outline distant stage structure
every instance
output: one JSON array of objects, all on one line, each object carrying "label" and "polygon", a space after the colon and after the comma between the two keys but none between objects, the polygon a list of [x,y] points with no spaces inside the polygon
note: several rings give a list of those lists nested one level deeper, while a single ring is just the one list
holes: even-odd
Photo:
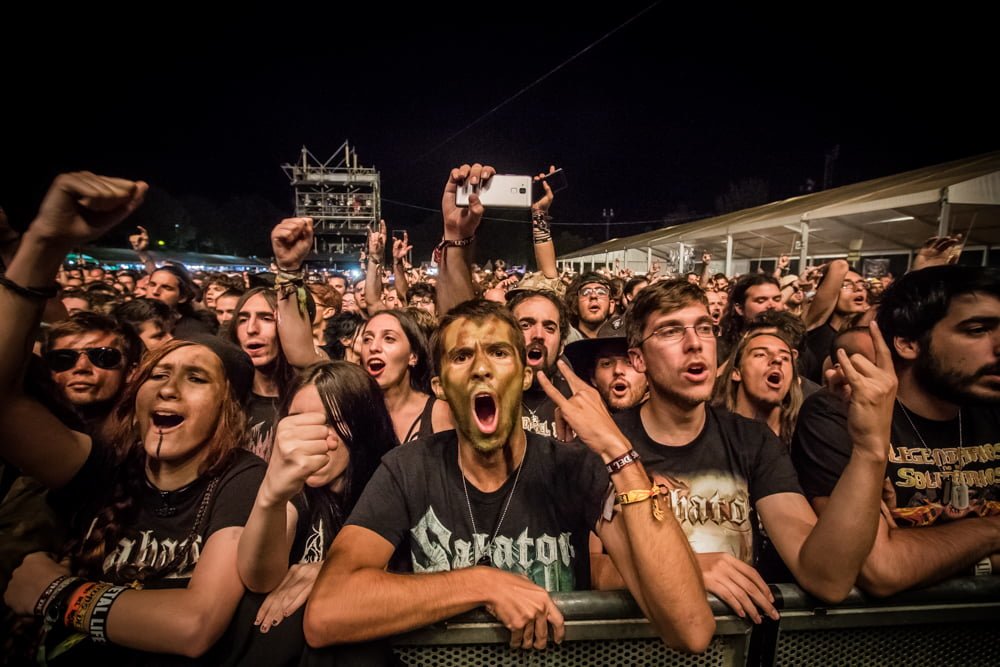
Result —
[{"label": "distant stage structure", "polygon": [[356,152],[346,140],[328,160],[320,161],[303,145],[298,163],[281,165],[295,191],[295,209],[297,217],[311,217],[314,221],[315,238],[313,254],[308,261],[330,264],[339,269],[357,268],[360,253],[366,244],[369,227],[377,224],[381,216],[380,175],[376,168],[359,166]]}]

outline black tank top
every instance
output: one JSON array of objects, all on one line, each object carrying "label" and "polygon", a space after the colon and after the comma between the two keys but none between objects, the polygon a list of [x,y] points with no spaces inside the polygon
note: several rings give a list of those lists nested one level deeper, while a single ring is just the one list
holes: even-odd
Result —
[{"label": "black tank top", "polygon": [[428,437],[433,435],[432,413],[434,405],[437,399],[433,396],[429,396],[422,411],[411,425],[402,441],[404,443]]}]

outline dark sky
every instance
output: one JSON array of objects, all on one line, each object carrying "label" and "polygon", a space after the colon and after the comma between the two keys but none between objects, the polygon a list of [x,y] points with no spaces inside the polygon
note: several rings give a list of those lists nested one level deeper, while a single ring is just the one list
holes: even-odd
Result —
[{"label": "dark sky", "polygon": [[[996,83],[991,22],[968,14],[952,21],[938,12],[876,20],[867,14],[822,16],[831,6],[809,6],[810,16],[737,12],[714,5],[682,12],[670,4],[659,4],[455,139],[446,139],[642,10],[622,3],[586,11],[543,3],[500,3],[478,10],[455,4],[444,10],[447,26],[428,13],[388,17],[387,6],[371,4],[370,14],[313,13],[291,3],[264,11],[230,4],[225,17],[205,3],[158,13],[136,6],[100,26],[92,15],[58,15],[49,5],[20,22],[4,21],[3,74],[3,170],[0,201],[18,220],[30,216],[50,179],[61,170],[84,169],[146,180],[172,196],[258,194],[290,214],[290,189],[280,164],[295,160],[303,143],[324,159],[347,138],[356,148],[361,162],[381,169],[384,198],[436,208],[449,167],[470,160],[488,161],[506,173],[533,173],[552,162],[565,168],[570,184],[554,206],[556,222],[577,224],[571,231],[603,240],[604,228],[579,224],[601,222],[601,208],[614,207],[617,221],[653,220],[681,207],[708,213],[729,182],[750,176],[767,180],[771,200],[795,195],[808,177],[822,182],[825,152],[839,144],[835,186],[985,152],[1000,148],[995,106],[987,102]],[[427,219],[427,212],[386,203],[383,210],[392,225],[414,228]],[[612,235],[622,236],[642,229],[621,225]]]}]

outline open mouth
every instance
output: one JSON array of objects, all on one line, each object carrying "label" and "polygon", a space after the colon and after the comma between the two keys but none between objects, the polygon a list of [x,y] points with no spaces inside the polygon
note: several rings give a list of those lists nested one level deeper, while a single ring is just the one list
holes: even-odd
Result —
[{"label": "open mouth", "polygon": [[611,388],[612,392],[616,394],[623,395],[628,392],[629,384],[623,381],[619,381],[612,383]]},{"label": "open mouth", "polygon": [[245,348],[248,353],[252,353],[259,350],[263,349],[265,346],[265,344],[261,342],[248,342],[245,344]]},{"label": "open mouth", "polygon": [[368,361],[366,367],[370,375],[374,376],[379,374],[383,371],[386,366],[385,360],[374,358]]},{"label": "open mouth", "polygon": [[686,369],[684,375],[688,377],[689,380],[696,382],[703,381],[708,375],[708,370],[706,365],[702,364],[691,364]]},{"label": "open mouth", "polygon": [[540,346],[528,347],[527,354],[527,358],[529,365],[534,366],[541,364],[544,360],[545,356],[545,350]]},{"label": "open mouth", "polygon": [[479,393],[474,396],[473,401],[473,413],[477,426],[482,433],[486,435],[490,435],[496,431],[498,424],[498,413],[496,401],[494,397],[487,393]]},{"label": "open mouth", "polygon": [[778,372],[771,372],[765,377],[765,381],[768,386],[775,389],[780,389],[783,378],[782,374]]},{"label": "open mouth", "polygon": [[153,425],[160,431],[168,430],[178,426],[184,421],[184,417],[180,415],[172,413],[157,412],[153,412],[151,418]]}]

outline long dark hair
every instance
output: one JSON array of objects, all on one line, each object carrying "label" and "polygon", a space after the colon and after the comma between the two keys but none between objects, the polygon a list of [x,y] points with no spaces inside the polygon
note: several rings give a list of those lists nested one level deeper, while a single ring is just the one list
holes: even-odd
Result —
[{"label": "long dark hair", "polygon": [[287,416],[291,402],[300,389],[309,385],[315,386],[326,411],[327,419],[349,450],[349,461],[345,474],[345,482],[342,492],[334,497],[341,524],[353,508],[365,486],[377,468],[383,455],[398,444],[390,416],[386,408],[381,389],[373,378],[357,364],[337,360],[317,363],[303,370],[296,378],[281,409],[281,417]]},{"label": "long dark hair", "polygon": [[[238,327],[239,313],[248,301],[255,296],[261,295],[277,317],[277,298],[275,292],[269,287],[257,287],[247,291],[241,296],[234,309],[233,319],[225,329],[223,337],[240,346],[237,331]],[[287,395],[287,389],[294,380],[295,370],[288,362],[282,347],[276,329],[275,334],[278,352],[276,357],[274,379],[277,384],[279,396],[283,400]]]},{"label": "long dark hair", "polygon": [[[148,381],[158,363],[169,354],[181,348],[196,345],[190,341],[175,339],[154,350],[148,352],[109,417],[101,442],[95,442],[93,447],[102,447],[106,464],[116,469],[108,503],[99,508],[92,524],[83,537],[68,544],[66,553],[72,557],[74,571],[83,576],[99,575],[105,557],[117,544],[122,527],[134,522],[140,509],[138,505],[146,483],[146,455],[135,417],[136,397],[143,384]],[[199,476],[218,477],[231,462],[233,454],[242,444],[245,433],[245,415],[226,378],[218,418],[214,432],[202,446],[209,451],[199,470]],[[147,580],[167,571],[186,556],[187,549],[179,549],[173,560],[155,568],[134,573],[136,579]]]}]

